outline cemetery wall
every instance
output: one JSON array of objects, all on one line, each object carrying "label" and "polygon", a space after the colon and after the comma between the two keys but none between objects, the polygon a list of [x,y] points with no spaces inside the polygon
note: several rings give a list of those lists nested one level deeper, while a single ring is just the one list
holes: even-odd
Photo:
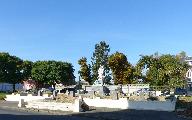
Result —
[{"label": "cemetery wall", "polygon": [[65,103],[51,102],[35,101],[31,101],[26,103],[28,104],[24,106],[27,108],[43,109],[54,110],[69,111],[78,112],[82,112],[83,110],[81,106],[84,102],[83,103],[82,99],[76,99],[74,103]]},{"label": "cemetery wall", "polygon": [[113,108],[128,109],[128,103],[126,98],[120,98],[119,100],[105,99],[96,98],[94,99],[87,98],[83,98],[84,102],[89,106],[100,107]]},{"label": "cemetery wall", "polygon": [[171,101],[169,100],[167,101],[128,101],[128,109],[144,110],[149,110],[164,111],[174,111],[175,109],[176,99],[175,101]]},{"label": "cemetery wall", "polygon": [[[4,83],[0,83],[0,91],[13,91],[13,85],[12,84]],[[18,91],[23,89],[23,84],[20,83],[15,85],[15,89],[18,90]]]},{"label": "cemetery wall", "polygon": [[24,106],[26,106],[26,108],[30,108],[43,109],[55,110],[68,111],[73,111],[74,107],[75,106],[71,103],[62,103],[48,102],[42,102],[35,101],[31,102],[28,102],[28,104]]},{"label": "cemetery wall", "polygon": [[20,96],[20,94],[12,95],[14,94],[11,95],[6,95],[6,96],[5,100],[8,101],[17,101],[18,102],[22,99],[24,99],[25,103],[27,101],[38,100],[42,100],[46,98],[50,98],[46,96],[33,96],[30,94],[29,94],[26,96]]},{"label": "cemetery wall", "polygon": [[126,109],[144,110],[148,110],[165,111],[174,111],[175,109],[176,100],[172,101],[168,100],[169,101],[130,101],[126,99],[128,98],[120,98],[119,100],[103,99],[96,98],[96,99],[85,98],[83,99],[86,104],[90,106],[99,107],[115,108]]}]

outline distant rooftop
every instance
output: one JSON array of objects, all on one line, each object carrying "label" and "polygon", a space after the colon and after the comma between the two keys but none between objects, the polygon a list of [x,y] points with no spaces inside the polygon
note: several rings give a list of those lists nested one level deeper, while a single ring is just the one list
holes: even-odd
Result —
[{"label": "distant rooftop", "polygon": [[192,57],[186,57],[185,60],[188,61],[190,60],[191,62],[192,58]]}]

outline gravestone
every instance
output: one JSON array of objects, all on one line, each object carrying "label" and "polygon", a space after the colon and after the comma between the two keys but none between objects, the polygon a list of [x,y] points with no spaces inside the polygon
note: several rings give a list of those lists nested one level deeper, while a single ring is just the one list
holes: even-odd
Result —
[{"label": "gravestone", "polygon": [[29,94],[27,93],[20,93],[20,96],[27,96]]},{"label": "gravestone", "polygon": [[95,95],[95,91],[89,91],[87,94],[91,96]]},{"label": "gravestone", "polygon": [[67,95],[69,95],[69,91],[67,89],[65,93]]},{"label": "gravestone", "polygon": [[53,97],[56,97],[58,92],[59,91],[55,90],[53,92]]},{"label": "gravestone", "polygon": [[38,96],[42,96],[43,94],[42,90],[39,90],[38,92]]},{"label": "gravestone", "polygon": [[74,97],[75,97],[75,91],[69,91],[69,96]]},{"label": "gravestone", "polygon": [[152,97],[156,96],[156,92],[154,91],[150,91],[149,94],[150,97]]},{"label": "gravestone", "polygon": [[94,98],[96,95],[96,91],[92,91],[94,92],[92,94]]},{"label": "gravestone", "polygon": [[103,91],[105,95],[109,95],[110,91],[108,87],[104,86],[103,87]]},{"label": "gravestone", "polygon": [[111,91],[110,95],[113,100],[118,100],[119,99],[118,92],[116,91]]}]

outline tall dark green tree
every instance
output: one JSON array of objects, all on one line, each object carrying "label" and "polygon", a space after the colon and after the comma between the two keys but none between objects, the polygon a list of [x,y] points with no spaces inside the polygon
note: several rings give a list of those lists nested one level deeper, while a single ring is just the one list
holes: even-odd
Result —
[{"label": "tall dark green tree", "polygon": [[92,75],[93,81],[97,80],[98,78],[98,68],[99,70],[100,66],[103,66],[104,68],[104,72],[105,78],[104,83],[109,83],[110,81],[109,77],[110,78],[109,72],[110,70],[108,63],[109,54],[110,50],[109,46],[105,41],[101,41],[101,42],[95,45],[95,51],[93,52],[92,61],[91,60],[92,64]]},{"label": "tall dark green tree", "polygon": [[8,60],[10,56],[8,53],[0,53],[0,82],[6,82],[7,68],[8,64],[7,66]]},{"label": "tall dark green tree", "polygon": [[82,57],[82,58],[78,60],[78,64],[80,65],[80,69],[79,73],[82,79],[86,81],[90,84],[94,83],[93,82],[91,76],[91,67],[88,63],[87,65],[87,59],[84,57]]},{"label": "tall dark green tree", "polygon": [[23,78],[22,72],[22,68],[23,60],[22,60],[19,58],[15,56],[9,55],[9,53],[0,53],[0,78],[1,82],[5,82],[8,83],[13,84],[13,91],[15,91],[15,85],[16,83],[20,83]]},{"label": "tall dark green tree", "polygon": [[27,79],[31,78],[31,72],[33,64],[33,62],[26,60],[27,61],[23,61],[22,66],[22,71],[23,79]]}]

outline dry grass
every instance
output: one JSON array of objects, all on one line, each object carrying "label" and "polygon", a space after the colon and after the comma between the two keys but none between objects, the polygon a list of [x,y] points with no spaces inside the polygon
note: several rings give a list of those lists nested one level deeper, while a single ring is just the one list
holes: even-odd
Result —
[{"label": "dry grass", "polygon": [[67,103],[74,103],[75,99],[75,97],[70,96],[63,94],[58,94],[58,96],[56,98],[56,102]]},{"label": "dry grass", "polygon": [[182,108],[191,109],[192,107],[192,96],[186,96],[184,97],[180,96],[177,101],[176,107],[178,108]]},{"label": "dry grass", "polygon": [[192,117],[192,96],[180,97],[182,96],[180,96],[177,101],[176,106],[177,109],[181,108],[186,110],[180,112],[176,112],[180,115],[183,115],[187,117]]},{"label": "dry grass", "polygon": [[166,101],[165,97],[166,98],[165,96],[149,97],[148,95],[139,95],[141,96],[133,95],[135,96],[131,96],[130,95],[129,100],[136,101],[146,101],[150,100],[155,101]]}]

